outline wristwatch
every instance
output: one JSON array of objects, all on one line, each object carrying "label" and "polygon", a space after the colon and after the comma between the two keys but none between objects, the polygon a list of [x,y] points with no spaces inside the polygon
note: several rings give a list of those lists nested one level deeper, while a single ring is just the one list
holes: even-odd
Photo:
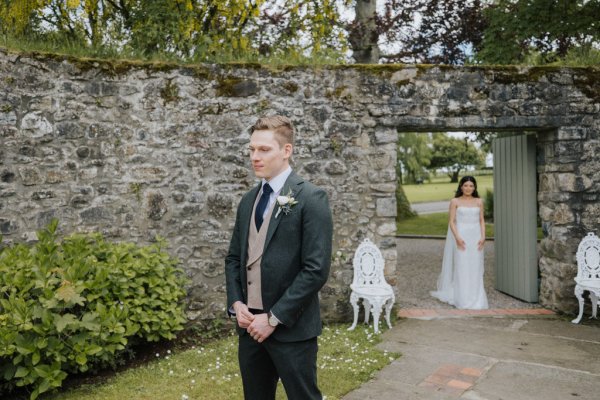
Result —
[{"label": "wristwatch", "polygon": [[268,314],[268,323],[271,327],[275,327],[280,323],[278,319],[269,311]]}]

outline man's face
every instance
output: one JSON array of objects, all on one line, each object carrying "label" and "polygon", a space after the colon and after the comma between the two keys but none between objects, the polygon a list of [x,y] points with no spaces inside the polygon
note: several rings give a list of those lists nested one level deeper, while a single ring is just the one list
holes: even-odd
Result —
[{"label": "man's face", "polygon": [[281,147],[276,139],[274,131],[268,130],[256,130],[251,135],[249,147],[251,164],[256,176],[263,179],[269,180],[285,170],[288,166],[292,150],[292,145],[288,143]]}]

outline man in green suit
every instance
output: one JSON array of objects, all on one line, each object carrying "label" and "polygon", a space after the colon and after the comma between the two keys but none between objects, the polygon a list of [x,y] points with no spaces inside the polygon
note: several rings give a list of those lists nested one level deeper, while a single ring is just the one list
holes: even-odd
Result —
[{"label": "man in green suit", "polygon": [[332,218],[327,196],[323,190],[302,179],[292,171],[289,162],[293,150],[294,130],[289,118],[281,116],[259,118],[252,127],[249,148],[251,163],[256,176],[261,179],[261,183],[244,195],[239,204],[226,262],[227,303],[231,314],[237,318],[239,338],[238,356],[246,400],[274,400],[278,378],[282,382],[289,400],[322,400],[316,377],[317,339],[322,330],[318,293],[327,280],[330,268],[332,233]]}]

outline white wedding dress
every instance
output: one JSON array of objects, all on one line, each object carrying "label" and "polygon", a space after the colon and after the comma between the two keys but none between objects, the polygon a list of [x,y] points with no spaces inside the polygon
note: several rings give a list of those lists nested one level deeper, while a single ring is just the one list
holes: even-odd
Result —
[{"label": "white wedding dress", "polygon": [[442,301],[450,304],[460,309],[488,309],[488,302],[483,283],[484,267],[484,257],[483,250],[478,250],[477,243],[481,237],[480,220],[480,208],[458,206],[456,212],[456,227],[460,235],[466,244],[466,250],[459,250],[452,232],[448,227],[441,273],[438,278],[436,291],[431,292],[432,296]]}]

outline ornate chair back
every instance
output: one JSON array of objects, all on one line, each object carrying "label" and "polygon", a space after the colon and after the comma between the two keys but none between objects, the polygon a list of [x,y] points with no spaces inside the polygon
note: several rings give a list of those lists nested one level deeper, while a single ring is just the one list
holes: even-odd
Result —
[{"label": "ornate chair back", "polygon": [[588,233],[586,237],[583,238],[578,247],[578,250],[576,254],[577,264],[578,268],[576,281],[580,281],[582,280],[589,281],[598,280],[600,283],[600,239],[593,233]]},{"label": "ornate chair back", "polygon": [[578,323],[581,321],[584,310],[584,299],[583,295],[585,291],[589,291],[589,295],[592,305],[592,318],[597,318],[598,300],[600,297],[600,239],[593,233],[588,233],[582,240],[579,245],[576,255],[577,265],[577,275],[575,278],[576,285],[574,291],[579,303],[579,311],[578,316],[571,322]]},{"label": "ornate chair back", "polygon": [[355,253],[353,261],[354,276],[353,279],[352,288],[356,287],[377,286],[389,286],[384,277],[384,261],[380,249],[367,238],[360,244]]}]

